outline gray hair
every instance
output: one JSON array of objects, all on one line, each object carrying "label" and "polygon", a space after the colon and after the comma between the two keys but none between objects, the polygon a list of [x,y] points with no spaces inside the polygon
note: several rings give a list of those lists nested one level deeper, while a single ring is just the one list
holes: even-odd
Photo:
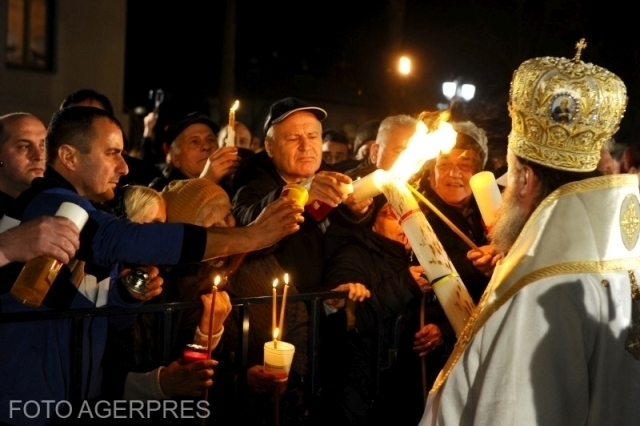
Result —
[{"label": "gray hair", "polygon": [[393,127],[408,127],[415,128],[417,123],[417,119],[405,114],[400,114],[402,115],[389,116],[381,121],[380,126],[378,130],[378,134],[383,133],[390,131]]}]

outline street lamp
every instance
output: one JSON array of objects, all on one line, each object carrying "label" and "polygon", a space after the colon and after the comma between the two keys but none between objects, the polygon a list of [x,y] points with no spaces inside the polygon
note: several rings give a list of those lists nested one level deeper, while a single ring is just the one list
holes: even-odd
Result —
[{"label": "street lamp", "polygon": [[401,56],[399,60],[398,66],[398,70],[400,74],[405,75],[409,75],[411,72],[411,59],[405,56]]},{"label": "street lamp", "polygon": [[472,84],[460,84],[457,80],[455,81],[447,82],[443,83],[442,88],[443,95],[450,101],[460,98],[467,102],[474,98],[475,92],[475,86]]}]

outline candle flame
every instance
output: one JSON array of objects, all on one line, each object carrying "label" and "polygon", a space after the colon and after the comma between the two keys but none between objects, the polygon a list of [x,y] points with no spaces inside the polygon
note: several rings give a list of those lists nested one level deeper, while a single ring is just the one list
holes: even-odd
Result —
[{"label": "candle flame", "polygon": [[274,280],[272,285],[274,289],[275,288],[276,288],[279,282],[278,278],[277,278],[275,279]]},{"label": "candle flame", "polygon": [[289,283],[289,274],[287,273],[284,274],[284,279],[285,285],[288,285]]},{"label": "candle flame", "polygon": [[277,328],[274,328],[273,333],[273,338],[277,340],[279,336],[279,328],[275,327]]},{"label": "candle flame", "polygon": [[441,152],[446,153],[450,151],[455,145],[456,137],[457,134],[449,122],[440,122],[436,130],[430,131],[424,122],[421,120],[417,123],[415,132],[410,138],[405,149],[401,153],[389,171],[390,177],[405,182],[413,175],[418,172],[425,162],[437,157]]},{"label": "candle flame", "polygon": [[230,107],[230,111],[235,112],[239,107],[239,100],[236,100],[233,104],[231,108]]},{"label": "candle flame", "polygon": [[214,286],[216,287],[220,284],[221,280],[221,278],[218,274],[214,279]]}]

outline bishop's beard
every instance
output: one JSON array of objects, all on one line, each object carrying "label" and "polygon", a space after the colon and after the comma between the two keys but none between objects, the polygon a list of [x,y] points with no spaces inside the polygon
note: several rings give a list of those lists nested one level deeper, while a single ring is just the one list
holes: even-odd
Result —
[{"label": "bishop's beard", "polygon": [[510,189],[508,186],[504,191],[502,204],[497,213],[496,221],[491,228],[489,235],[491,243],[495,248],[497,252],[506,255],[513,245],[521,232],[531,213],[526,211],[519,204],[515,188]]}]

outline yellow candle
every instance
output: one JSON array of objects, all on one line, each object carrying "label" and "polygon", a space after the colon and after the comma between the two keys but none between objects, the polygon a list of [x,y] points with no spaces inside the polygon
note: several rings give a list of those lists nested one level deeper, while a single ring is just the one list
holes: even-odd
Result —
[{"label": "yellow candle", "polygon": [[273,280],[272,299],[272,331],[273,333],[277,332],[275,331],[277,326],[277,312],[276,303],[277,295],[276,288],[278,284],[278,278],[277,278]]},{"label": "yellow candle", "polygon": [[289,277],[288,273],[284,273],[284,280],[285,284],[282,298],[280,315],[278,327],[279,332],[284,329],[283,328],[283,324],[285,312],[286,299],[289,285]]}]

